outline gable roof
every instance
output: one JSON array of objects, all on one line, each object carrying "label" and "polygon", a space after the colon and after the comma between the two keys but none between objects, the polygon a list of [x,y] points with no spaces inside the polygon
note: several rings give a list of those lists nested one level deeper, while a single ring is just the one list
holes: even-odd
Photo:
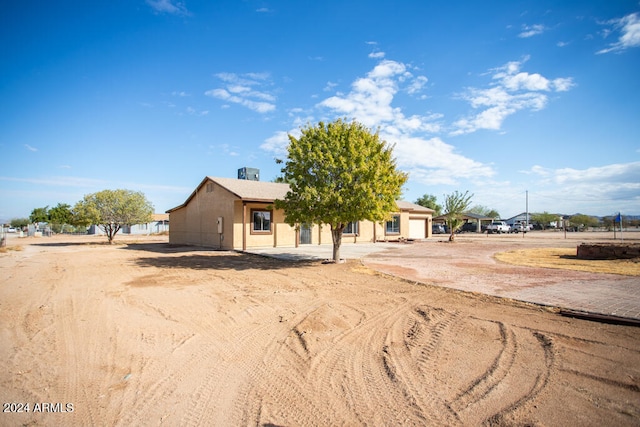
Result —
[{"label": "gable roof", "polygon": [[397,200],[396,204],[399,210],[419,213],[433,213],[434,211],[435,210],[420,205],[405,201],[401,200]]},{"label": "gable roof", "polygon": [[284,199],[289,189],[289,184],[283,183],[266,182],[229,178],[225,178],[206,176],[196,188],[182,204],[166,211],[170,213],[187,205],[204,185],[209,182],[213,182],[230,192],[240,199],[247,201],[255,201],[272,202],[276,199]]},{"label": "gable roof", "polygon": [[166,213],[161,214],[157,213],[153,214],[152,215],[152,220],[155,221],[168,221],[169,219],[169,215]]},{"label": "gable roof", "polygon": [[[285,183],[264,182],[231,178],[225,178],[206,176],[193,192],[189,196],[184,203],[166,211],[168,213],[186,206],[190,201],[205,184],[209,182],[213,182],[230,192],[243,201],[272,202],[277,199],[283,200],[290,189],[289,184]],[[420,213],[433,213],[433,210],[410,202],[398,200],[396,204],[399,210]]]},{"label": "gable roof", "polygon": [[265,201],[270,202],[276,199],[284,199],[290,188],[289,184],[283,183],[266,182],[229,178],[206,177],[205,181],[208,179],[226,189],[237,196],[240,200],[257,201]]}]

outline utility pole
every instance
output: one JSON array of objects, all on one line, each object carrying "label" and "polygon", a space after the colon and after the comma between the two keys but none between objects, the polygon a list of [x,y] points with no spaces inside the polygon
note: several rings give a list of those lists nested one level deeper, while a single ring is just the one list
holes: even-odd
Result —
[{"label": "utility pole", "polygon": [[526,230],[523,230],[523,239],[527,231],[529,231],[529,220],[528,201],[528,190],[525,191],[526,195],[526,209],[525,224]]},{"label": "utility pole", "polygon": [[526,222],[527,228],[529,225],[529,219],[528,202],[528,190],[526,190]]}]

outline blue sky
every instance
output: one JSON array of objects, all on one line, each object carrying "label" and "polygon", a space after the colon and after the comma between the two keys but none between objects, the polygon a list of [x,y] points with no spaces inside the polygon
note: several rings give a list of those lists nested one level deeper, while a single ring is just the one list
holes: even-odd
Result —
[{"label": "blue sky", "polygon": [[442,198],[455,190],[473,192],[473,204],[496,209],[505,219],[524,211],[528,190],[529,211],[607,215],[640,213],[640,1],[499,1],[495,2],[361,1],[274,1],[117,0],[107,1],[12,2],[3,7],[0,41],[2,73],[0,77],[0,220],[28,216],[33,208],[62,203],[73,205],[86,194],[106,189],[124,188],[144,192],[159,213],[181,204],[205,176],[236,177],[238,167],[259,167],[262,180],[270,181],[280,173],[274,159],[284,157],[288,133],[298,136],[301,125],[340,118],[357,119],[392,143],[399,168],[411,174],[403,198],[412,202],[426,193]]}]

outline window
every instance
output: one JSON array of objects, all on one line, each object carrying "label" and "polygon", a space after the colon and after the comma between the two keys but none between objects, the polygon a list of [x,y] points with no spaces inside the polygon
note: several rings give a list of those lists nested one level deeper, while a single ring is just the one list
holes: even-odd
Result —
[{"label": "window", "polygon": [[391,220],[386,222],[386,233],[389,234],[399,234],[400,232],[400,215],[394,215],[392,219]]},{"label": "window", "polygon": [[213,192],[215,187],[214,188],[214,183],[207,183],[206,188],[206,192],[208,193]]},{"label": "window", "polygon": [[343,231],[343,234],[348,235],[357,235],[359,231],[358,228],[358,222],[351,222],[346,225],[346,226]]},{"label": "window", "polygon": [[251,231],[258,233],[271,233],[271,211],[259,211],[255,210],[257,211],[252,211],[252,221],[253,223]]}]

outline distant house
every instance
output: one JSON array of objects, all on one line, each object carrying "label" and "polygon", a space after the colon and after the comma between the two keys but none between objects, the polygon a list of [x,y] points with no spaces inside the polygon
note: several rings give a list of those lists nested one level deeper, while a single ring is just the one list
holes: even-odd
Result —
[{"label": "distant house", "polygon": [[[259,247],[295,247],[306,244],[332,244],[330,226],[325,224],[303,224],[293,227],[285,223],[284,211],[274,208],[275,199],[284,199],[289,189],[289,184],[229,178],[205,177],[184,203],[167,211],[171,224],[169,239],[171,244],[183,244],[213,247],[223,249],[242,250]],[[343,243],[350,243],[420,239],[430,236],[433,210],[408,202],[397,201],[397,209],[389,222],[375,223],[368,221],[358,221],[349,224],[343,233]]]},{"label": "distant house", "polygon": [[531,222],[531,213],[524,212],[517,215],[507,219],[505,221],[508,225],[512,226],[519,223],[526,224],[530,224]]},{"label": "distant house", "polygon": [[[134,235],[142,235],[157,234],[169,231],[169,214],[165,213],[160,214],[153,214],[151,222],[142,224],[126,225],[121,228],[120,233]],[[97,225],[91,225],[88,229],[88,234],[92,234],[101,235],[106,233]]]}]

